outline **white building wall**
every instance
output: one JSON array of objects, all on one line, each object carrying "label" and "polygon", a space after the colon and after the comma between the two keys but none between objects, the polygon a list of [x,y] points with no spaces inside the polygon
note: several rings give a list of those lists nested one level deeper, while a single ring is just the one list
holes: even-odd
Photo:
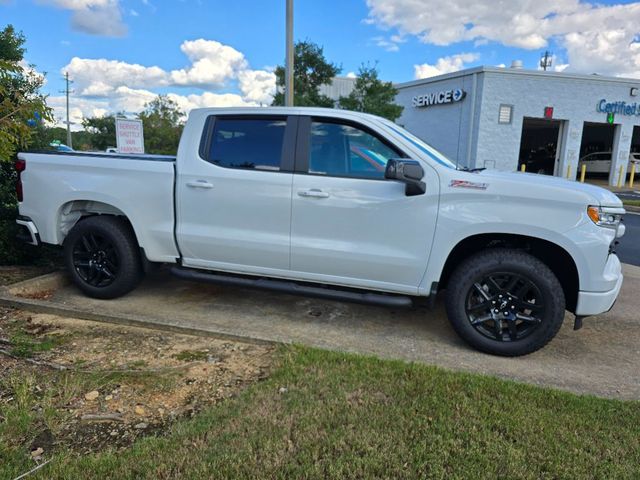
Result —
[{"label": "white building wall", "polygon": [[[471,152],[469,166],[490,166],[505,170],[516,170],[519,158],[523,121],[525,117],[544,118],[544,107],[554,107],[553,119],[563,121],[563,135],[560,143],[558,174],[566,177],[570,166],[570,178],[576,178],[584,122],[606,123],[607,114],[597,111],[597,104],[602,99],[612,102],[638,103],[640,112],[640,95],[631,97],[631,88],[640,88],[640,81],[605,77],[481,67],[464,71],[400,85],[396,101],[406,107],[399,123],[453,159],[465,165],[467,151]],[[640,115],[623,115],[619,113],[615,114],[616,133],[610,182],[616,184],[621,165],[626,173],[633,127],[640,124]],[[456,87],[467,90],[467,97],[462,102],[419,109],[411,107],[411,98],[419,93]],[[511,124],[498,124],[498,114],[501,103],[513,105],[513,115]],[[475,72],[478,84],[474,115],[475,121],[471,123],[472,95],[472,84]],[[471,127],[471,148],[467,147]]]},{"label": "white building wall", "polygon": [[[469,146],[469,136],[473,99],[473,75],[451,77],[443,76],[434,81],[426,83],[420,82],[413,82],[399,86],[395,102],[404,106],[403,114],[396,122],[406,128],[412,133],[424,140],[459,165],[466,166]],[[425,107],[417,107],[412,104],[412,99],[416,96],[452,90],[459,88],[466,92],[465,98],[460,101],[446,104],[432,105]],[[475,97],[476,104],[475,115],[478,116],[480,97]]]},{"label": "white building wall", "polygon": [[[608,79],[588,78],[552,73],[517,71],[503,70],[505,71],[488,71],[483,74],[485,78],[482,100],[482,113],[480,123],[478,149],[477,155],[479,160],[494,156],[498,167],[513,170],[517,167],[523,121],[524,117],[543,118],[545,106],[554,107],[553,119],[565,121],[565,142],[561,146],[559,172],[565,177],[570,164],[571,176],[576,177],[584,122],[606,123],[606,114],[597,111],[597,104],[603,98],[612,101],[640,102],[640,97],[630,97],[631,88],[637,83],[621,81],[612,81]],[[498,124],[497,117],[500,103],[514,104],[513,121],[510,125]],[[640,124],[640,117],[616,114],[615,123],[624,126],[623,131],[632,131],[634,125]],[[628,142],[620,142],[620,147],[625,147],[627,160],[631,137],[629,134]]]},{"label": "white building wall", "polygon": [[331,84],[324,84],[319,86],[319,92],[323,95],[325,95],[335,101],[338,101],[340,97],[346,97],[352,92],[355,86],[356,78],[346,77],[333,77]]}]

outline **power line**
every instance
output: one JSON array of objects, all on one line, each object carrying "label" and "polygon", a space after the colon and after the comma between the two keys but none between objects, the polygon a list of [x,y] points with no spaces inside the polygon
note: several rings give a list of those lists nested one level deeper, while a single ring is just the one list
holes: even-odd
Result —
[{"label": "power line", "polygon": [[69,79],[69,73],[65,72],[64,78],[65,82],[65,90],[63,90],[59,93],[64,93],[66,96],[66,117],[67,139],[67,146],[73,149],[72,143],[72,139],[70,127],[71,126],[69,108],[69,95],[74,92],[68,87],[73,81]]}]

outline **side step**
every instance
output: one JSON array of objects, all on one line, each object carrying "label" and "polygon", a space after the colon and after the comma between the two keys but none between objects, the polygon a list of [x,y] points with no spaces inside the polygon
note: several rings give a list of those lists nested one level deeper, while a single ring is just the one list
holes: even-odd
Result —
[{"label": "side step", "polygon": [[410,308],[413,304],[412,299],[407,296],[366,292],[361,293],[353,290],[346,290],[326,288],[295,283],[291,281],[257,277],[247,277],[228,274],[213,273],[177,267],[172,267],[170,271],[174,275],[185,280],[267,290],[282,292],[287,294],[298,295],[334,300],[368,304],[372,304],[398,308]]}]

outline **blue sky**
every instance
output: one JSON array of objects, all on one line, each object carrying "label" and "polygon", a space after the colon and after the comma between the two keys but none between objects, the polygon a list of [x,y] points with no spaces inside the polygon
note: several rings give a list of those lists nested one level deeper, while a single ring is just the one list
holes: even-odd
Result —
[{"label": "blue sky", "polygon": [[[27,37],[27,60],[48,74],[45,89],[55,107],[60,107],[61,71],[69,68],[76,82],[76,118],[117,109],[135,112],[155,93],[171,93],[184,109],[205,105],[253,104],[267,101],[273,90],[272,67],[283,62],[285,0],[0,0],[0,24],[11,23]],[[509,65],[513,59],[522,59],[526,68],[536,68],[541,54],[547,48],[555,54],[555,69],[640,78],[640,2],[610,0],[593,3],[576,0],[388,0],[297,0],[295,7],[295,39],[309,39],[323,45],[328,59],[343,66],[342,75],[356,71],[361,63],[377,61],[382,77],[397,83],[475,65]]]}]

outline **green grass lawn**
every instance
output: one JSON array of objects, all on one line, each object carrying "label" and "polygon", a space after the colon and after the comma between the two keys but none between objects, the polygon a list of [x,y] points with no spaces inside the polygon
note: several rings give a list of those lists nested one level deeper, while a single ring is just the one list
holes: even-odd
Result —
[{"label": "green grass lawn", "polygon": [[640,200],[623,200],[623,205],[634,206],[640,207]]},{"label": "green grass lawn", "polygon": [[[82,457],[62,449],[53,452],[53,461],[31,478],[111,478],[115,479],[218,478],[509,478],[568,478],[640,478],[640,404],[580,396],[476,375],[455,373],[432,367],[297,347],[281,347],[277,368],[269,379],[253,385],[239,395],[188,420],[179,421],[163,436],[143,438],[123,452],[106,451]],[[0,479],[11,478],[33,467],[26,448],[14,445],[0,426]]]}]

